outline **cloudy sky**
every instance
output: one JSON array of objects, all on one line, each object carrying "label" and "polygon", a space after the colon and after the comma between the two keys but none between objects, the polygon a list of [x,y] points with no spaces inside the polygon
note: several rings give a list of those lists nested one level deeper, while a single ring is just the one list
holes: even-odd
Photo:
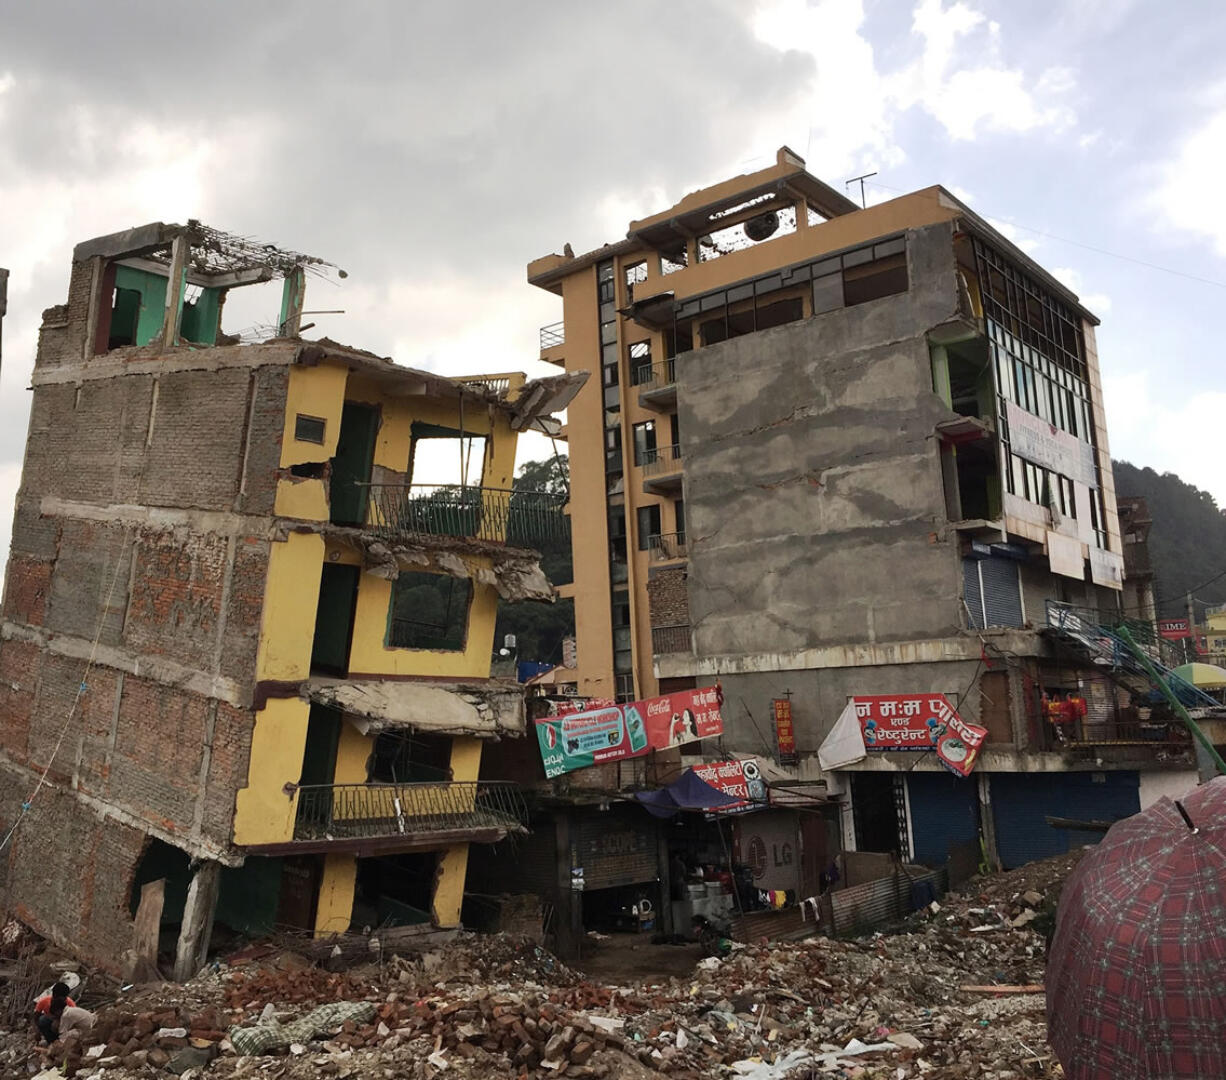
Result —
[{"label": "cloudy sky", "polygon": [[[811,171],[833,182],[876,169],[875,201],[937,182],[948,186],[1075,289],[1104,320],[1099,335],[1113,453],[1139,464],[1176,472],[1226,502],[1219,424],[1226,415],[1226,386],[1214,313],[1226,303],[1226,204],[1219,192],[1226,155],[1226,7],[1213,0],[1027,0],[746,0],[424,3],[405,0],[175,3],[0,0],[0,264],[12,269],[0,396],[0,550],[7,551],[8,509],[18,478],[28,407],[27,383],[41,309],[64,300],[73,242],[151,220],[205,222],[325,257],[350,272],[346,282],[309,289],[307,308],[344,308],[345,315],[318,317],[319,332],[442,373],[542,369],[535,358],[537,326],[561,317],[557,299],[525,285],[525,263],[568,242],[579,252],[624,235],[628,220],[661,209],[702,184],[767,165],[785,142],[807,159]],[[272,321],[277,298],[251,317]]]}]

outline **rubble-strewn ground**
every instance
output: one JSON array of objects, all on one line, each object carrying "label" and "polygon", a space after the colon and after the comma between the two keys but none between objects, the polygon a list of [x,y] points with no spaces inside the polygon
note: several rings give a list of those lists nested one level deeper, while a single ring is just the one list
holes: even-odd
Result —
[{"label": "rubble-strewn ground", "polygon": [[[812,938],[792,943],[750,944],[692,967],[693,950],[655,945],[670,978],[599,984],[570,969],[525,938],[465,935],[436,951],[330,974],[285,951],[235,966],[216,965],[185,985],[155,984],[90,1000],[88,980],[81,1004],[98,1009],[98,1024],[90,1035],[41,1049],[25,1029],[0,1036],[0,1077],[28,1077],[51,1065],[70,1075],[118,1080],[179,1074],[190,1080],[327,1077],[382,1078],[606,1077],[611,1078],[748,1076],[758,1080],[788,1077],[995,1078],[1059,1076],[1046,1042],[1043,993],[961,989],[966,986],[1030,987],[1043,981],[1045,926],[1055,894],[1076,855],[975,881],[890,932],[849,941]],[[338,1031],[258,1056],[238,1056],[225,1035],[235,1025],[246,1027],[272,1015],[288,1024],[324,1002],[369,1002],[374,1011],[368,1022],[347,1021]]]}]

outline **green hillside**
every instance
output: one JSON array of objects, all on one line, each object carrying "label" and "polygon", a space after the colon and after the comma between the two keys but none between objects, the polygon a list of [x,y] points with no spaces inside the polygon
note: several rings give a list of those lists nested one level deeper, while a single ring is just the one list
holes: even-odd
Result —
[{"label": "green hillside", "polygon": [[[1150,552],[1155,575],[1155,594],[1159,601],[1159,615],[1178,616],[1185,612],[1185,592],[1193,589],[1197,599],[1211,603],[1226,603],[1226,517],[1211,495],[1185,482],[1173,473],[1158,473],[1149,467],[1139,468],[1125,461],[1115,461],[1113,465],[1117,494],[1121,496],[1141,496],[1146,498],[1153,522],[1150,537]],[[1197,606],[1197,617],[1203,617],[1203,606]]]}]

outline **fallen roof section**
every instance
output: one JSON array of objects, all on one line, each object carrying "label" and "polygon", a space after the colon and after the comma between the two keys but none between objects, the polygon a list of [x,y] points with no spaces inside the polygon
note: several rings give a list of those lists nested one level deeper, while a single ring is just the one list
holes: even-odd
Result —
[{"label": "fallen roof section", "polygon": [[299,696],[310,702],[339,710],[364,735],[392,731],[410,731],[493,738],[504,735],[519,736],[525,732],[524,690],[516,683],[502,680],[453,680],[431,679],[393,680],[340,680],[313,678],[301,684]]}]

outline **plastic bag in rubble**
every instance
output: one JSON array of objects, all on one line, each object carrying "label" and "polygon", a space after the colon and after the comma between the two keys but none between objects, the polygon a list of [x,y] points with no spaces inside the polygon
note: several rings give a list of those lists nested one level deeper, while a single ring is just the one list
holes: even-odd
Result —
[{"label": "plastic bag in rubble", "polygon": [[299,1019],[283,1025],[274,1018],[263,1019],[254,1026],[245,1028],[235,1027],[230,1029],[228,1036],[237,1054],[251,1056],[286,1047],[293,1043],[306,1043],[318,1035],[334,1031],[350,1019],[359,1024],[368,1021],[374,1017],[374,1005],[369,1002],[335,1002],[318,1007]]}]

